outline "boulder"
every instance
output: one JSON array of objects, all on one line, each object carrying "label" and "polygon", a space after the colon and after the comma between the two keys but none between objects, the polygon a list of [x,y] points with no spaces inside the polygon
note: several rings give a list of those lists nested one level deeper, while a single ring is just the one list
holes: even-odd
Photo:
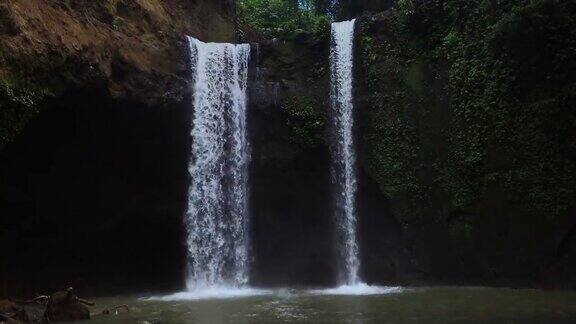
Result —
[{"label": "boulder", "polygon": [[69,321],[86,320],[90,319],[90,309],[86,306],[92,304],[77,297],[73,292],[73,288],[68,288],[67,290],[54,293],[49,298],[44,315],[44,319],[49,322],[58,321]]},{"label": "boulder", "polygon": [[29,318],[25,310],[21,307],[15,303],[9,300],[0,300],[0,323],[11,323],[28,322]]}]

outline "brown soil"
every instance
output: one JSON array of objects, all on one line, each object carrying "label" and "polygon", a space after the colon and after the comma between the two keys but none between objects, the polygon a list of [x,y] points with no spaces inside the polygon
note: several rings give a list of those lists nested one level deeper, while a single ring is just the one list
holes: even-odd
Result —
[{"label": "brown soil", "polygon": [[[20,59],[27,56],[33,61],[35,57],[58,56],[70,61],[82,62],[81,68],[89,71],[89,76],[105,80],[113,96],[129,97],[152,103],[164,102],[169,85],[184,88],[186,62],[184,35],[192,35],[201,39],[213,41],[234,41],[233,1],[196,0],[192,1],[175,0],[10,0],[0,4],[0,47],[4,56]],[[18,66],[3,65],[0,69],[1,74],[17,73]],[[86,79],[82,77],[75,82],[82,82]]]}]

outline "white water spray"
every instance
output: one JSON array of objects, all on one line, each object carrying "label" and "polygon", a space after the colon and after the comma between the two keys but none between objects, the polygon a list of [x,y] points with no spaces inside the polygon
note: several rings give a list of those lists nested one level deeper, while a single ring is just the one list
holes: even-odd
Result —
[{"label": "white water spray", "polygon": [[356,285],[359,281],[359,271],[360,265],[357,235],[356,200],[357,187],[356,168],[356,158],[354,138],[353,69],[353,45],[355,20],[332,24],[332,39],[330,56],[331,78],[332,135],[333,139],[332,150],[332,168],[336,192],[335,198],[336,204],[335,209],[338,226],[338,234],[341,269],[341,283],[347,285]]},{"label": "white water spray", "polygon": [[189,37],[194,88],[194,108],[192,138],[192,154],[189,169],[192,181],[190,185],[185,223],[188,235],[187,242],[188,250],[187,287],[190,292],[221,287],[239,288],[247,284],[248,276],[248,235],[247,231],[248,219],[248,167],[249,159],[246,120],[248,65],[250,53],[249,45],[205,43]]}]

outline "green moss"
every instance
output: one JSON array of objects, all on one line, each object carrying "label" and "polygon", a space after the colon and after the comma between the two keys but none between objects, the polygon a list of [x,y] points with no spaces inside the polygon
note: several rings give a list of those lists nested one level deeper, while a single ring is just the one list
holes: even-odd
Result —
[{"label": "green moss", "polygon": [[572,138],[576,122],[575,99],[576,65],[574,60],[576,23],[573,13],[574,3],[555,0],[536,0],[528,2],[501,1],[497,4],[487,1],[469,2],[432,0],[425,3],[406,1],[402,5],[371,20],[363,20],[360,62],[368,104],[367,151],[367,167],[394,205],[396,215],[403,219],[421,219],[425,214],[428,222],[435,222],[459,210],[476,210],[484,205],[494,203],[489,196],[493,190],[501,191],[505,207],[550,217],[561,217],[575,205],[572,198],[576,193],[576,165],[572,157],[576,152],[576,144],[565,139]]},{"label": "green moss", "polygon": [[[360,44],[361,63],[360,67],[365,76],[364,85],[367,93],[368,111],[368,122],[366,131],[367,149],[367,168],[369,172],[378,182],[383,193],[392,200],[396,217],[404,224],[408,224],[421,222],[426,206],[424,200],[426,195],[425,190],[418,178],[419,167],[417,162],[419,147],[417,140],[418,136],[408,104],[413,98],[409,93],[423,93],[423,86],[422,64],[413,64],[402,61],[401,57],[408,55],[409,49],[396,47],[391,42],[382,42],[382,34],[364,34]],[[361,30],[370,30],[373,26],[365,22]]]},{"label": "green moss", "polygon": [[461,242],[465,241],[469,241],[473,238],[473,234],[474,226],[464,220],[459,220],[451,223],[449,226],[449,230],[448,231],[451,237]]},{"label": "green moss", "polygon": [[236,28],[233,24],[226,20],[219,18],[220,22],[218,24],[214,24],[213,28],[208,29],[207,37],[207,41],[214,42],[230,42],[236,39]]},{"label": "green moss", "polygon": [[306,96],[292,95],[282,101],[282,109],[287,118],[287,123],[289,130],[289,138],[292,143],[304,148],[317,146],[323,143],[324,125],[324,117],[314,108],[317,107],[315,100]]},{"label": "green moss", "polygon": [[423,69],[423,64],[420,62],[413,62],[409,67],[406,72],[405,77],[405,82],[408,87],[414,91],[417,95],[423,95],[424,91],[424,77],[422,69]]},{"label": "green moss", "polygon": [[[567,76],[566,71],[575,71],[574,66],[567,58],[556,54],[571,50],[569,38],[576,31],[573,25],[575,19],[568,15],[570,5],[565,2],[542,0],[523,5],[507,5],[496,9],[488,5],[479,6],[468,13],[470,22],[468,30],[451,31],[443,45],[450,61],[450,88],[454,117],[454,127],[451,133],[451,166],[461,170],[457,176],[466,179],[482,193],[486,187],[485,173],[497,171],[499,179],[507,179],[503,184],[517,202],[539,211],[559,215],[568,210],[574,186],[573,163],[568,162],[566,153],[572,150],[561,138],[568,135],[574,124],[573,97],[569,88],[574,81],[574,76]],[[476,15],[489,15],[485,21]]]},{"label": "green moss", "polygon": [[14,84],[10,81],[5,79],[0,79],[0,148],[13,139],[23,128],[29,120],[39,113],[41,101],[51,94],[45,89],[40,89],[20,84]]},{"label": "green moss", "polygon": [[46,99],[60,95],[69,87],[87,80],[89,73],[89,67],[85,64],[60,55],[56,53],[49,53],[29,55],[14,55],[0,46],[0,61],[1,65],[0,76],[0,147],[4,146],[20,133],[29,120],[35,117],[45,106]]}]

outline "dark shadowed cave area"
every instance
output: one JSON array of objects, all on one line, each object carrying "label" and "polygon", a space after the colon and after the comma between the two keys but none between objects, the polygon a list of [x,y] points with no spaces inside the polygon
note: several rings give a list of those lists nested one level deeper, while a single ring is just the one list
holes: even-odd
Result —
[{"label": "dark shadowed cave area", "polygon": [[275,86],[264,86],[257,80],[252,80],[248,120],[252,159],[250,169],[250,193],[252,265],[251,276],[253,284],[263,286],[296,286],[300,285],[327,286],[335,283],[337,270],[334,266],[336,257],[333,245],[334,226],[330,209],[330,160],[328,148],[323,146],[301,150],[291,142],[285,115],[279,105]]},{"label": "dark shadowed cave area", "polygon": [[29,125],[21,136],[2,151],[0,158],[0,214],[11,217],[0,217],[0,245],[3,251],[0,266],[0,284],[5,291],[18,290],[18,294],[30,294],[41,291],[59,289],[68,285],[97,292],[176,289],[182,286],[185,254],[182,218],[186,206],[187,168],[189,145],[190,112],[186,105],[163,108],[144,106],[127,101],[112,100],[102,91],[97,90],[74,92],[61,98]]},{"label": "dark shadowed cave area", "polygon": [[[4,149],[0,157],[1,182],[0,213],[11,217],[2,217],[0,243],[4,250],[0,269],[2,290],[24,295],[72,286],[92,294],[117,292],[170,291],[183,288],[186,252],[183,219],[186,208],[189,179],[188,169],[192,110],[189,97],[182,103],[164,107],[151,107],[129,101],[110,98],[104,89],[75,91],[46,104],[49,108],[32,121],[18,138]],[[248,114],[252,161],[250,174],[251,246],[251,283],[258,286],[330,286],[336,284],[337,274],[334,220],[332,216],[330,165],[329,149],[326,145],[300,150],[290,143],[285,118],[280,107],[273,105],[263,107],[252,104]],[[367,177],[361,177],[360,197],[362,207],[360,211],[362,246],[367,260],[364,271],[371,282],[383,282],[381,270],[386,268],[385,279],[393,279],[394,260],[380,261],[381,249],[391,251],[390,241],[398,238],[390,233],[399,229],[388,224],[391,218],[381,216],[380,207],[381,195]],[[384,235],[382,228],[390,228]]]},{"label": "dark shadowed cave area", "polygon": [[[335,283],[337,269],[334,266],[336,257],[333,245],[333,223],[329,207],[329,170],[326,166],[328,162],[328,156],[326,150],[314,150],[295,157],[288,161],[275,161],[270,164],[253,166],[251,183],[253,187],[251,192],[253,259],[253,280],[255,284],[266,286],[297,286],[301,285],[320,286],[328,286]],[[318,161],[326,161],[325,166]]]},{"label": "dark shadowed cave area", "polygon": [[[0,269],[2,290],[18,295],[26,295],[73,286],[93,294],[117,292],[170,291],[184,287],[185,253],[185,230],[183,225],[189,181],[188,167],[192,110],[187,102],[166,107],[151,107],[110,98],[103,89],[73,92],[46,104],[50,107],[30,123],[22,134],[2,151],[0,158],[1,182],[0,213],[12,217],[2,217],[0,243],[4,250]],[[334,246],[334,226],[331,210],[330,159],[328,149],[325,145],[303,151],[295,150],[288,141],[284,117],[277,106],[264,110],[251,106],[249,116],[252,158],[250,177],[250,192],[252,265],[251,282],[259,286],[330,286],[336,283],[336,250]]]}]

